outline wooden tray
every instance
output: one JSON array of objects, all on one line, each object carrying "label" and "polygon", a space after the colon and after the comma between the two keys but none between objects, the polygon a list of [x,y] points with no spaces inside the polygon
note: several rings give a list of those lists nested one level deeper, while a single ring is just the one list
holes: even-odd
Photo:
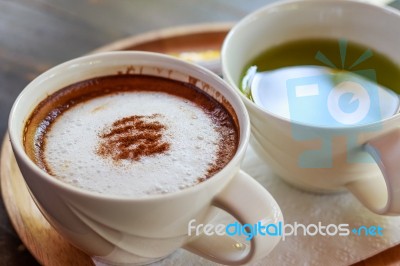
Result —
[{"label": "wooden tray", "polygon": [[[5,206],[14,228],[24,244],[41,265],[94,265],[90,257],[67,242],[51,227],[36,206],[32,199],[15,160],[8,135],[6,135],[2,147],[0,164],[1,190]],[[200,25],[173,28],[144,34],[121,40],[96,50],[92,53],[119,50],[137,50],[159,52],[169,54],[208,66],[215,71],[219,72],[219,52],[223,39],[231,27],[231,24],[222,24]]]}]

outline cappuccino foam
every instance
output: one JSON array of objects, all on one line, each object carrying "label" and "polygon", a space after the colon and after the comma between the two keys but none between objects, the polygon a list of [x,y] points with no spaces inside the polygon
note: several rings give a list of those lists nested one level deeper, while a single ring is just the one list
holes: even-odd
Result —
[{"label": "cappuccino foam", "polygon": [[[91,94],[82,98],[81,96],[71,99],[63,94],[52,96],[39,106],[32,116],[34,121],[38,116],[43,116],[36,126],[33,144],[36,163],[57,179],[83,189],[105,194],[110,194],[125,197],[143,197],[147,195],[161,194],[178,191],[200,183],[219,171],[233,156],[237,147],[237,132],[233,126],[233,122],[227,111],[205,93],[186,88],[187,93],[173,94],[170,90],[138,89],[134,86],[131,88],[115,89],[115,92],[105,93],[101,90],[103,95]],[[71,91],[78,90],[82,87],[104,86],[101,80],[92,81],[65,89]],[[171,81],[152,77],[146,82],[171,85]],[[29,151],[29,133],[25,141],[26,150]],[[183,84],[174,81],[177,90]],[[43,112],[46,106],[54,108]],[[27,132],[32,131],[28,122]]]},{"label": "cappuccino foam", "polygon": [[[205,177],[210,166],[216,159],[220,137],[210,117],[206,115],[202,109],[193,103],[178,97],[164,93],[130,92],[107,96],[103,96],[75,106],[56,120],[48,134],[44,154],[51,173],[67,182],[88,190],[92,190],[102,193],[142,196],[148,194],[172,192],[196,184],[199,178]],[[116,121],[133,115],[151,117],[146,119],[157,121],[166,127],[162,135],[162,141],[169,144],[169,149],[163,153],[152,156],[144,156],[137,160],[115,160],[108,156],[103,156],[97,152],[101,140],[100,136]]]}]

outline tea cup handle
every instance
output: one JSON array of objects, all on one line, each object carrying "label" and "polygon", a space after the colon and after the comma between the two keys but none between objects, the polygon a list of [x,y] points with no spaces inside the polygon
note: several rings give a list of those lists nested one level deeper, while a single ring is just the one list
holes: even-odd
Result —
[{"label": "tea cup handle", "polygon": [[364,145],[364,149],[372,156],[378,165],[382,173],[384,178],[374,178],[363,180],[358,180],[348,184],[347,187],[365,206],[375,213],[383,215],[400,215],[400,127],[389,132],[379,136],[371,140]]},{"label": "tea cup handle", "polygon": [[[256,181],[251,176],[240,170],[238,173],[230,182],[213,200],[213,205],[228,212],[242,224],[249,224],[253,225],[259,222],[263,225],[267,224],[283,222],[282,214],[278,205],[271,195]],[[280,241],[280,236],[271,236],[258,234],[244,244],[238,242],[231,237],[227,236],[207,235],[202,234],[184,246],[184,249],[218,263],[233,265],[240,265],[248,262],[252,260],[266,256]]]}]

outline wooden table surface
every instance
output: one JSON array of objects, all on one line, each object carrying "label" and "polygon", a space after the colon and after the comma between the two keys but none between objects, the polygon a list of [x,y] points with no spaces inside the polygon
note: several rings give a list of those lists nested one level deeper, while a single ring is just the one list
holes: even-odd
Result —
[{"label": "wooden table surface", "polygon": [[[122,38],[145,32],[173,26],[202,23],[217,22],[235,22],[250,12],[274,0],[204,0],[200,1],[190,0],[115,0],[0,0],[0,140],[2,140],[7,126],[8,115],[13,102],[25,85],[40,73],[57,64],[92,51],[98,47]],[[12,227],[2,201],[0,201],[0,265],[39,265],[20,241],[18,236]],[[400,247],[395,247],[356,265],[400,265]],[[398,0],[390,5],[400,9],[400,0]]]}]

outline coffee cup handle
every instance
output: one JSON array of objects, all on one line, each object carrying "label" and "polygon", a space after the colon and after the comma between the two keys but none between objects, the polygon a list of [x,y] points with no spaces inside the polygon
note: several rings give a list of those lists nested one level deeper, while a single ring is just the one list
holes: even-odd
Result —
[{"label": "coffee cup handle", "polygon": [[364,149],[372,156],[378,165],[382,173],[384,178],[377,178],[363,179],[351,182],[346,187],[370,210],[375,213],[383,215],[400,215],[400,131],[400,127],[389,132],[379,136],[371,140],[364,145]]},{"label": "coffee cup handle", "polygon": [[[214,206],[224,210],[233,216],[242,224],[249,224],[253,225],[259,222],[263,225],[272,223],[277,224],[283,221],[282,214],[278,205],[271,195],[261,185],[245,172],[239,171],[238,173],[222,191],[214,198],[213,203]],[[266,256],[280,241],[280,236],[267,236],[258,234],[244,244],[238,242],[231,237],[227,236],[206,235],[202,234],[184,246],[183,248],[191,252],[215,262],[230,265],[240,265],[248,262],[251,260]]]}]

